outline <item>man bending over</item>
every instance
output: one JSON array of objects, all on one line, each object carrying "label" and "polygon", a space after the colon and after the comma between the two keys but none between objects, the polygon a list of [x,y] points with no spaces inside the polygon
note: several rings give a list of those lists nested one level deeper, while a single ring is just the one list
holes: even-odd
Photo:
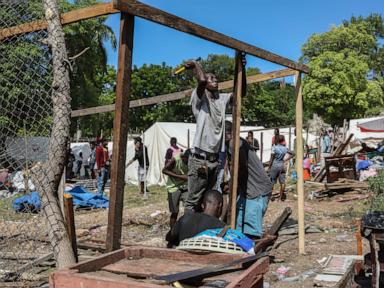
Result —
[{"label": "man bending over", "polygon": [[223,202],[223,198],[221,193],[215,190],[208,190],[204,195],[202,206],[203,212],[201,213],[188,213],[183,215],[176,223],[172,230],[167,234],[166,239],[169,243],[167,247],[178,246],[181,241],[185,239],[190,238],[208,229],[223,228],[226,224],[219,219],[221,214]]}]

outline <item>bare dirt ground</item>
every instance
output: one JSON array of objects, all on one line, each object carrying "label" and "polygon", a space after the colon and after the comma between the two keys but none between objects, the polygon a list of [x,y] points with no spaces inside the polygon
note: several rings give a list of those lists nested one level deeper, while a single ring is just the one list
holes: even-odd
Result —
[{"label": "bare dirt ground", "polygon": [[[285,207],[290,206],[293,212],[287,223],[289,227],[282,231],[279,237],[270,253],[274,258],[265,279],[271,287],[313,287],[314,272],[320,272],[321,267],[318,261],[330,255],[356,255],[356,222],[367,210],[369,206],[369,199],[338,202],[341,198],[348,198],[360,196],[357,192],[348,192],[341,196],[311,200],[307,196],[311,190],[307,188],[305,206],[305,225],[309,227],[305,239],[306,255],[298,255],[297,222],[297,200],[294,191],[288,192],[288,198],[285,202],[271,201],[264,220],[267,229]],[[127,186],[125,190],[122,238],[122,245],[143,245],[161,247],[167,246],[164,238],[168,230],[169,217],[166,190],[162,187],[150,187],[150,192],[147,198],[143,198],[138,192],[138,188],[134,186]],[[45,225],[43,219],[38,214],[15,214],[11,208],[11,199],[1,201],[0,234],[9,237],[9,242],[5,237],[0,244],[2,252],[11,253],[18,261],[14,261],[15,267],[19,267],[21,258],[27,258],[26,254],[30,253],[39,255],[50,252],[48,244],[45,240]],[[86,241],[105,246],[108,216],[108,211],[104,208],[94,210],[76,210],[75,214],[76,230],[79,243]],[[44,273],[33,270],[25,277],[26,281],[47,279],[47,274],[55,268],[52,262],[45,264]],[[294,276],[311,275],[307,278],[299,277],[293,282],[287,282],[278,278],[275,271],[282,266],[290,269],[285,276],[292,280]],[[100,254],[101,252],[79,249],[80,259],[85,260]],[[1,262],[1,269],[10,269],[12,262]],[[364,253],[368,252],[367,242],[363,239]],[[35,267],[41,270],[43,267]],[[30,248],[28,243],[32,243]]]},{"label": "bare dirt ground", "polygon": [[[336,196],[319,200],[306,200],[305,207],[305,225],[309,227],[305,239],[306,255],[299,255],[297,233],[294,225],[282,232],[290,235],[281,235],[278,239],[270,253],[276,259],[271,263],[269,272],[266,276],[266,282],[272,287],[313,287],[314,272],[320,272],[321,266],[317,261],[330,255],[356,255],[356,221],[367,210],[369,199],[344,202],[337,202],[342,197],[347,197],[354,193],[349,192],[341,196]],[[139,195],[136,187],[130,186],[126,188],[124,206],[122,244],[127,245],[137,244],[150,246],[165,247],[164,237],[168,229],[168,211],[165,188],[159,187],[150,187],[151,192],[146,199]],[[100,243],[105,241],[107,224],[107,210],[92,210],[90,211],[77,211],[75,218],[79,240],[95,241]],[[288,198],[285,202],[271,201],[265,219],[265,226],[268,227],[287,205],[291,207],[293,212],[287,224],[297,224],[297,205],[296,196],[292,190],[288,194]],[[282,266],[290,269],[285,277],[293,277],[308,273],[312,276],[292,282],[277,279],[275,271]],[[364,240],[364,253],[369,250]]]}]

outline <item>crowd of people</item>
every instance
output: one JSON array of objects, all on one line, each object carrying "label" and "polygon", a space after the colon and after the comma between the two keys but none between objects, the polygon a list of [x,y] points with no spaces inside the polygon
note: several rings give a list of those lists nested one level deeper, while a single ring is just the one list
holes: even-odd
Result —
[{"label": "crowd of people", "polygon": [[70,148],[68,150],[67,158],[66,175],[66,179],[71,179],[77,177],[81,179],[97,179],[97,194],[104,195],[105,186],[110,176],[111,155],[108,149],[108,142],[97,136],[96,141],[90,142],[90,147],[91,151],[88,157],[84,157],[81,150],[76,157]]}]

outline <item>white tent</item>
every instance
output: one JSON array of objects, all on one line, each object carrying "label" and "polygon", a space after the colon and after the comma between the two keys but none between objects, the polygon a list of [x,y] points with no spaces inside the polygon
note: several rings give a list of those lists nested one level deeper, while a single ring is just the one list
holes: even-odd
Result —
[{"label": "white tent", "polygon": [[[190,134],[190,145],[192,146],[195,134],[196,124],[192,123],[166,122],[157,122],[144,132],[144,143],[148,149],[148,155],[150,164],[147,177],[147,181],[148,185],[165,185],[165,180],[164,175],[160,172],[163,168],[165,158],[165,154],[170,145],[169,143],[171,137],[176,137],[178,141],[178,145],[183,149],[187,149],[188,141],[188,129]],[[263,127],[247,126],[241,126],[241,136],[245,138],[250,130],[254,131],[254,137],[260,142],[261,132],[263,132],[263,162],[269,161],[272,144],[272,138],[274,134],[274,129],[263,129]],[[130,183],[137,183],[137,169],[138,163],[136,160],[131,166],[126,167],[125,176],[125,182]],[[127,155],[126,162],[133,158],[134,154],[134,147],[133,142],[131,139],[127,144]],[[280,134],[284,135],[287,142],[289,138],[289,128],[280,128]],[[316,141],[316,137],[310,134],[308,141],[310,144]],[[293,150],[294,137],[292,128],[291,146]]]},{"label": "white tent", "polygon": [[365,139],[374,138],[383,139],[384,135],[384,133],[376,132],[362,132],[358,126],[357,125],[365,123],[371,121],[379,119],[384,118],[384,116],[378,116],[380,117],[376,117],[357,119],[353,119],[349,121],[349,129],[347,132],[347,136],[349,136],[352,132],[354,135],[353,139]]}]

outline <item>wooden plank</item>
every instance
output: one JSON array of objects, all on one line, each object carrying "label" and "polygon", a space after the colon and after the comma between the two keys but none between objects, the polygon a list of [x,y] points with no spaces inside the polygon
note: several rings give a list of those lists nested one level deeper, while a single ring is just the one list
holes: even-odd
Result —
[{"label": "wooden plank", "polygon": [[[237,254],[217,253],[210,253],[206,255],[196,254],[184,251],[174,249],[170,249],[151,247],[142,247],[140,257],[159,259],[181,259],[188,262],[193,263],[199,263],[207,265],[212,264],[216,264],[222,262],[227,262],[236,260],[245,256]],[[132,250],[130,247],[126,251],[128,257],[133,257]]]},{"label": "wooden plank", "polygon": [[77,244],[75,228],[74,212],[73,207],[73,199],[71,194],[65,194],[63,195],[64,213],[66,225],[66,229],[69,237],[71,241],[72,249],[77,263],[78,261],[78,257]]},{"label": "wooden plank", "polygon": [[19,275],[32,268],[43,262],[51,259],[55,255],[52,253],[48,253],[36,259],[21,266],[14,271],[6,273],[2,277],[2,281],[15,281],[19,276]]},{"label": "wooden plank", "polygon": [[260,259],[252,265],[243,273],[235,280],[230,284],[226,287],[228,288],[243,287],[258,287],[262,288],[263,286],[263,275],[268,272],[269,265],[269,261],[268,257],[263,257],[265,258]]},{"label": "wooden plank", "polygon": [[[294,76],[296,73],[296,71],[288,68],[279,70],[275,71],[272,71],[267,73],[263,73],[250,76],[247,76],[247,84],[250,84],[257,83],[274,79],[286,77],[290,76]],[[220,82],[219,85],[219,90],[229,89],[234,87],[234,81],[232,80],[227,80],[229,81]]]},{"label": "wooden plank", "polygon": [[204,27],[191,22],[151,6],[147,5],[135,0],[114,0],[114,8],[124,12],[130,13],[134,15],[162,25],[190,34],[215,43],[240,51],[283,66],[307,73],[310,71],[307,66],[293,61],[289,59],[260,48],[251,45],[233,38]]},{"label": "wooden plank", "polygon": [[152,278],[155,276],[163,276],[172,273],[178,273],[188,271],[192,269],[199,269],[205,267],[203,264],[199,264],[194,262],[184,261],[173,259],[164,259],[144,258],[138,259],[125,259],[118,261],[120,262],[110,264],[102,268],[102,270],[118,274],[124,274],[131,277],[138,278]]},{"label": "wooden plank", "polygon": [[[65,13],[61,14],[61,23],[64,25],[96,17],[101,16],[117,13],[119,13],[119,10],[114,9],[112,3],[99,3],[101,4],[96,4],[89,7],[78,9]],[[0,30],[0,41],[7,38],[18,35],[31,32],[47,29],[47,22],[44,20],[39,20],[27,23],[26,23]]]},{"label": "wooden plank", "polygon": [[241,264],[250,263],[258,260],[263,258],[268,255],[266,253],[258,254],[246,257],[227,263],[217,265],[209,266],[199,269],[183,272],[162,276],[154,277],[154,279],[161,280],[171,283],[177,281],[198,277],[205,277],[214,273],[223,272],[227,271],[230,268]]},{"label": "wooden plank", "polygon": [[269,231],[269,234],[272,235],[277,235],[282,226],[292,213],[292,209],[290,207],[286,207],[276,220],[273,223]]},{"label": "wooden plank", "polygon": [[111,179],[110,196],[108,218],[108,225],[106,243],[107,251],[112,251],[120,248],[124,192],[124,183],[127,140],[128,132],[128,123],[129,99],[131,90],[132,58],[134,30],[134,16],[125,13],[121,13],[120,28],[120,38],[118,55],[117,87],[116,85],[116,108],[114,120],[113,141],[113,159],[111,167]]},{"label": "wooden plank", "polygon": [[[139,107],[143,106],[156,104],[162,102],[174,101],[186,98],[191,96],[193,89],[187,89],[187,90],[151,97],[134,100],[130,100],[130,108]],[[247,84],[251,84],[278,78],[290,76],[295,75],[296,71],[291,69],[281,69],[283,70],[274,71],[262,74],[253,75],[247,77]],[[112,112],[115,110],[115,104],[110,104],[96,107],[81,109],[72,111],[71,117],[81,117],[83,116],[101,113]],[[229,89],[234,87],[233,80],[221,82],[219,84],[219,90]]]},{"label": "wooden plank", "polygon": [[96,244],[87,242],[78,242],[77,245],[79,249],[90,250],[98,251],[104,253],[106,250],[105,246],[100,244]]},{"label": "wooden plank", "polygon": [[242,89],[243,77],[246,77],[243,74],[243,70],[242,57],[241,52],[237,51],[236,55],[236,59],[235,72],[237,74],[235,78],[237,82],[235,92],[233,96],[233,108],[232,117],[233,121],[232,130],[232,146],[231,169],[231,174],[230,189],[231,193],[230,202],[230,224],[232,229],[236,229],[236,209],[237,199],[238,177],[239,159],[240,137],[241,108]]},{"label": "wooden plank", "polygon": [[74,271],[59,271],[50,274],[49,279],[50,287],[63,288],[73,288],[77,287],[88,288],[162,288],[166,287],[166,286],[149,283],[141,282],[130,279],[128,277],[124,280],[118,280],[115,278],[103,276],[90,275],[86,274],[70,273]]},{"label": "wooden plank", "polygon": [[126,255],[125,249],[121,249],[119,250],[110,252],[110,253],[103,254],[95,259],[91,259],[87,261],[76,264],[68,268],[75,270],[76,270],[80,273],[90,272],[99,270],[103,267],[110,264],[114,263],[123,259],[127,256]]},{"label": "wooden plank", "polygon": [[303,159],[304,155],[303,150],[303,139],[302,135],[303,125],[303,105],[302,90],[301,81],[302,73],[297,73],[296,78],[296,152],[296,161],[295,159],[297,170],[297,182],[298,204],[298,210],[299,242],[299,253],[304,255],[305,251],[305,238],[304,215],[304,193],[303,166]]}]

